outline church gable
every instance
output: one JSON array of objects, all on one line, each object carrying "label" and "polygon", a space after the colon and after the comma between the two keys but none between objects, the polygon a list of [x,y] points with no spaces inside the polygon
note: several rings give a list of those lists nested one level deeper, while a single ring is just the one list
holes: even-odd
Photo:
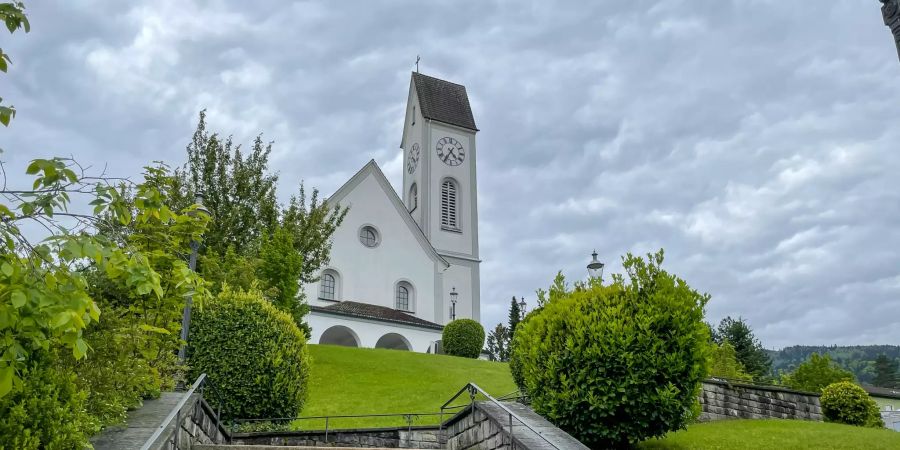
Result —
[{"label": "church gable", "polygon": [[[349,206],[353,215],[353,202],[363,201],[367,203],[381,200],[387,203],[386,208],[380,208],[394,212],[421,248],[435,263],[444,268],[449,267],[449,263],[439,255],[412,217],[384,174],[374,160],[370,161],[352,177],[327,200],[328,203]],[[378,189],[370,189],[375,185]]]}]

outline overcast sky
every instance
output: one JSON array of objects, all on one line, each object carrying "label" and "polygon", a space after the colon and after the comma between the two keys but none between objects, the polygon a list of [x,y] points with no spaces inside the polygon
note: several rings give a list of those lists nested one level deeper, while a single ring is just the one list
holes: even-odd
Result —
[{"label": "overcast sky", "polygon": [[547,286],[559,269],[571,280],[585,277],[591,250],[595,247],[610,271],[621,271],[620,255],[666,249],[666,267],[712,297],[706,312],[712,322],[729,315],[747,318],[767,348],[799,344],[899,344],[900,300],[900,62],[876,0],[812,1],[721,0],[568,2],[536,1],[247,2],[129,1],[28,1],[32,33],[3,37],[0,43],[13,60],[9,74],[0,76],[0,95],[19,110],[11,127],[0,131],[7,169],[22,173],[29,158],[68,154],[116,174],[135,176],[153,159],[180,166],[199,110],[206,107],[211,128],[247,143],[258,133],[275,142],[271,165],[279,172],[282,201],[304,180],[328,195],[373,157],[397,187],[402,182],[399,144],[410,73],[419,54],[423,73],[466,85],[477,121],[482,297],[482,321],[487,328],[505,319],[510,296],[523,296],[533,305],[535,288]]}]

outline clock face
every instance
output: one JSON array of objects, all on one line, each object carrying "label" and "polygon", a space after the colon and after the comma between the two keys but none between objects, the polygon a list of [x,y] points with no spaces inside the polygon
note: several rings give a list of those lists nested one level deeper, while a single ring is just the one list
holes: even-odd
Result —
[{"label": "clock face", "polygon": [[438,158],[446,164],[452,166],[456,166],[462,163],[465,158],[465,151],[461,143],[452,137],[444,137],[437,141],[436,149]]},{"label": "clock face", "polygon": [[410,149],[407,160],[407,172],[410,174],[414,173],[417,167],[420,155],[420,151],[418,143],[414,143]]}]

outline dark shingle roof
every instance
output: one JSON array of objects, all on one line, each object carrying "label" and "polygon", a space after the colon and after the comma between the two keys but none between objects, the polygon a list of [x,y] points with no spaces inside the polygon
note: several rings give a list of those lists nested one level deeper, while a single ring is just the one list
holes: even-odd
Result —
[{"label": "dark shingle roof", "polygon": [[900,389],[886,388],[871,386],[863,385],[864,390],[868,393],[873,396],[885,398],[889,398],[900,399]]},{"label": "dark shingle roof", "polygon": [[413,71],[412,76],[421,109],[422,115],[426,118],[472,130],[478,131],[473,117],[466,90],[464,86],[418,73]]},{"label": "dark shingle roof", "polygon": [[413,326],[438,330],[442,330],[443,326],[391,308],[375,305],[350,301],[342,301],[325,307],[319,306],[310,306],[311,311],[363,318],[384,321],[399,323]]}]

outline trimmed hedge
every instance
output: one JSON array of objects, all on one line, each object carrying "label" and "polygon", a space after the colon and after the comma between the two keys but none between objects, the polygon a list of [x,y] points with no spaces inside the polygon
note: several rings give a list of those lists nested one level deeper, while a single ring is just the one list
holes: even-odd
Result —
[{"label": "trimmed hedge", "polygon": [[450,355],[471,358],[477,358],[483,348],[485,339],[485,333],[483,328],[479,322],[471,319],[457,319],[447,324],[444,328],[442,336],[442,343],[445,353]]},{"label": "trimmed hedge", "polygon": [[578,283],[574,291],[567,291],[563,282],[551,289],[551,300],[532,312],[517,327],[512,348],[511,368],[515,378],[521,378],[524,392],[531,399],[534,410],[591,448],[613,448],[628,447],[648,438],[657,437],[686,426],[697,412],[700,384],[707,371],[709,330],[703,321],[704,307],[709,297],[692,289],[682,280],[661,270],[662,252],[648,256],[649,262],[629,255],[622,261],[630,279],[616,276],[612,285],[602,286],[598,279],[586,284]]},{"label": "trimmed hedge", "polygon": [[828,385],[823,389],[820,401],[823,415],[826,421],[852,425],[878,428],[885,427],[877,405],[863,388],[849,381],[842,381]]},{"label": "trimmed hedge", "polygon": [[32,450],[43,449],[72,449],[85,448],[89,445],[87,437],[99,430],[100,424],[85,411],[85,403],[88,393],[79,389],[75,382],[77,378],[65,368],[57,366],[53,361],[58,359],[57,355],[49,354],[38,356],[40,364],[26,371],[21,389],[0,398],[0,449]]},{"label": "trimmed hedge", "polygon": [[190,332],[190,352],[191,380],[205,372],[223,399],[223,417],[240,419],[292,417],[298,415],[306,400],[309,371],[309,357],[304,334],[300,331],[292,317],[266,301],[258,291],[234,291],[227,287],[194,316]]}]

